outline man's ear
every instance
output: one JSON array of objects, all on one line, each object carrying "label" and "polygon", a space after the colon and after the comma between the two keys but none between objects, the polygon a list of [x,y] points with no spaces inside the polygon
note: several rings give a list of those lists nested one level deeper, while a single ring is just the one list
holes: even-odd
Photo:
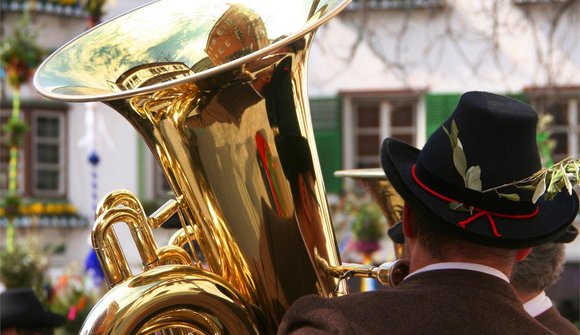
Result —
[{"label": "man's ear", "polygon": [[402,221],[403,227],[403,232],[405,236],[407,238],[415,236],[413,223],[413,215],[411,207],[409,206],[405,203],[403,207],[403,217]]},{"label": "man's ear", "polygon": [[516,261],[519,262],[523,261],[529,254],[531,252],[531,248],[524,248],[526,249],[521,249],[517,250],[516,255]]}]

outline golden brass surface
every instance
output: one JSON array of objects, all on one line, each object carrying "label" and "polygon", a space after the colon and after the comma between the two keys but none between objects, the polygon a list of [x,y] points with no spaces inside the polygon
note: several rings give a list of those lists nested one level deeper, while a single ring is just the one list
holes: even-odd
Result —
[{"label": "golden brass surface", "polygon": [[409,265],[407,260],[399,259],[392,262],[386,262],[378,266],[346,263],[344,263],[339,267],[332,269],[335,275],[342,277],[351,277],[376,278],[379,282],[381,284],[385,286],[392,287],[397,286],[409,273]]},{"label": "golden brass surface", "polygon": [[80,334],[151,334],[155,331],[169,331],[173,334],[181,330],[186,334],[256,334],[261,332],[252,322],[255,318],[253,307],[247,304],[243,298],[229,284],[213,274],[191,266],[163,265],[134,276],[111,289],[94,307],[85,321]]},{"label": "golden brass surface", "polygon": [[[97,211],[92,240],[111,290],[99,301],[83,325],[82,334],[146,334],[158,331],[165,333],[218,334],[274,333],[287,307],[300,296],[313,293],[328,297],[346,293],[344,284],[329,269],[341,265],[328,207],[310,118],[306,85],[306,72],[308,53],[316,29],[347,6],[348,0],[307,1],[293,2],[248,0],[233,4],[216,0],[162,0],[146,5],[91,29],[55,52],[35,71],[34,84],[39,93],[51,99],[72,102],[102,101],[122,115],[141,136],[157,160],[176,196],[148,218],[139,201],[130,191],[112,191],[102,202]],[[130,270],[113,228],[118,223],[127,224],[142,260],[143,271],[135,276]],[[171,246],[159,248],[151,232],[177,213],[184,228],[173,240]],[[204,265],[186,265],[188,258],[180,249],[186,244],[195,258],[194,243],[202,250]]]}]

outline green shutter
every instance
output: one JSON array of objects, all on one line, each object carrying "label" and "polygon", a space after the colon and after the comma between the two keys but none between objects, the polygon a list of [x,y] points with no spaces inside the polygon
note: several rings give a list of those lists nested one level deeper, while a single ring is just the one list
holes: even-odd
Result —
[{"label": "green shutter", "polygon": [[508,96],[521,101],[527,104],[529,104],[530,103],[529,98],[525,93],[512,93],[510,94],[505,94]]},{"label": "green shutter", "polygon": [[341,130],[340,101],[338,97],[333,98],[326,98],[310,99],[310,106],[316,144],[324,182],[327,193],[339,193],[342,189],[342,180],[334,176],[334,172],[341,169],[342,163],[342,139]]},{"label": "green shutter", "polygon": [[426,94],[426,109],[427,123],[426,127],[427,137],[428,139],[432,134],[451,114],[454,110],[459,100],[460,94],[456,93],[451,93],[447,94]]}]

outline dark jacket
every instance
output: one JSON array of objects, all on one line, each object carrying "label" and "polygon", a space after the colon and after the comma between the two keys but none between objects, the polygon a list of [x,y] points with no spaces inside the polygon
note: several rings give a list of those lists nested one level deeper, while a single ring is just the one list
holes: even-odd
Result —
[{"label": "dark jacket", "polygon": [[299,299],[286,313],[279,328],[278,334],[414,334],[467,334],[471,335],[484,334],[535,334],[554,334],[528,315],[519,301],[513,288],[506,282],[499,278],[483,273],[466,270],[435,270],[416,274],[406,279],[396,288],[349,295],[329,299],[311,295]]},{"label": "dark jacket", "polygon": [[553,306],[548,309],[542,313],[536,316],[536,320],[537,320],[546,327],[554,332],[559,335],[576,335],[580,334],[579,329],[567,319],[562,316],[556,308]]}]

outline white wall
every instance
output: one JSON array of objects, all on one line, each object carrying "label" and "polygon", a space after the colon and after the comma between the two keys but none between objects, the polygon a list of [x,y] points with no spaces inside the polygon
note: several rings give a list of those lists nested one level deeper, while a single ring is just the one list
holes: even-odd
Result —
[{"label": "white wall", "polygon": [[[363,20],[351,12],[344,13],[319,29],[316,35],[309,63],[308,88],[310,96],[332,96],[344,90],[382,90],[404,88],[426,88],[433,92],[462,91],[477,89],[503,92],[512,91],[517,92],[530,85],[545,85],[551,78],[561,85],[580,85],[580,29],[569,29],[578,26],[578,21],[563,21],[555,34],[557,42],[552,54],[547,52],[546,31],[549,27],[547,20],[553,13],[548,10],[533,10],[538,30],[535,34],[520,8],[514,7],[511,1],[500,1],[496,17],[506,18],[497,33],[497,49],[490,45],[490,29],[494,25],[489,21],[492,1],[450,1],[448,9],[439,12],[413,11],[412,21],[406,21],[403,11],[388,11],[370,12]],[[96,147],[101,159],[98,169],[98,199],[110,191],[123,188],[137,193],[137,134],[119,114],[100,102],[96,108],[97,136]],[[79,147],[79,143],[87,132],[85,104],[72,104],[68,119],[69,149],[69,173],[68,192],[69,198],[83,215],[92,217],[91,178],[91,166],[87,161],[87,147]],[[86,23],[83,18],[77,21],[50,16],[39,16],[34,26],[39,33],[39,41],[43,47],[57,48],[84,31]],[[84,260],[89,229],[71,231],[66,238],[69,244],[66,255],[56,261],[60,265]],[[105,21],[148,1],[125,0],[107,2]],[[570,257],[580,260],[580,240],[570,250]],[[354,51],[353,46],[358,28],[365,37]],[[166,243],[170,231],[157,232],[159,244]],[[132,266],[140,261],[134,250],[127,250]],[[22,96],[35,96],[34,89],[25,85]],[[63,238],[62,231],[51,232],[46,235],[56,239]],[[130,241],[130,235],[123,228],[119,236],[124,241]],[[445,35],[446,29],[458,34],[452,39]],[[550,67],[539,65],[539,58],[547,60]],[[547,75],[546,68],[553,71],[551,77]],[[579,5],[572,8],[578,12]]]},{"label": "white wall", "polygon": [[[332,95],[343,90],[380,90],[407,88],[426,88],[433,92],[461,92],[474,89],[502,92],[520,92],[525,86],[538,85],[547,85],[552,79],[556,85],[580,85],[580,32],[578,28],[580,16],[580,4],[572,5],[558,23],[554,36],[550,39],[550,19],[556,16],[554,4],[515,6],[512,1],[482,1],[450,0],[444,9],[432,11],[416,9],[408,12],[401,10],[380,10],[361,12],[345,12],[320,28],[315,39],[310,60],[309,75],[309,94],[316,96]],[[356,49],[357,33],[362,37]]]},{"label": "white wall", "polygon": [[[580,86],[580,4],[571,5],[558,23],[550,40],[551,19],[557,15],[553,4],[517,6],[511,1],[485,1],[449,0],[446,8],[434,11],[415,10],[411,13],[399,10],[367,11],[364,15],[359,12],[344,12],[319,29],[316,34],[309,61],[308,96],[334,96],[343,91],[367,91],[407,89],[426,89],[430,92],[462,92],[470,90],[484,90],[503,93],[520,92],[526,87],[552,84],[562,86]],[[567,260],[580,261],[580,238],[567,246]]]}]

